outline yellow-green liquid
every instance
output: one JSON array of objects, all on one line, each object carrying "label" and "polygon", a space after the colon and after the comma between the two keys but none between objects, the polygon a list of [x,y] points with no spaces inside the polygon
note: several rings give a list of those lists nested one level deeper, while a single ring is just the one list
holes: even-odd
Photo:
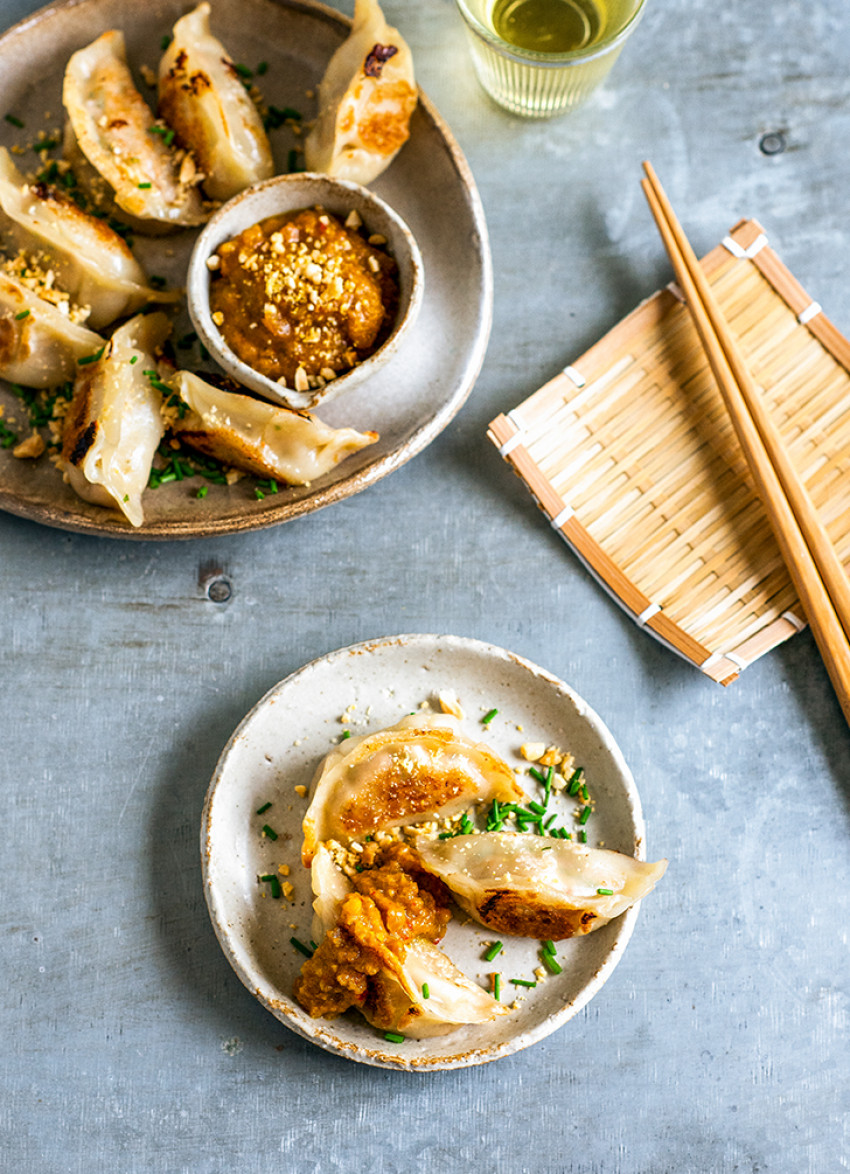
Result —
[{"label": "yellow-green liquid", "polygon": [[602,35],[605,25],[603,10],[594,0],[495,0],[491,12],[491,23],[496,33],[506,41],[523,49],[544,53],[562,53],[575,51],[593,45]]}]

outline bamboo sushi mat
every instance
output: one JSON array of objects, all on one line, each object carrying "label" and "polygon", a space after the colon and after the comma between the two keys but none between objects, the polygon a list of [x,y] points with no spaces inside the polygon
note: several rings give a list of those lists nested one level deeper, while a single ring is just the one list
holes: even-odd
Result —
[{"label": "bamboo sushi mat", "polygon": [[[513,410],[493,420],[487,435],[528,487],[553,526],[637,622],[716,681],[727,685],[749,664],[806,625],[680,291],[673,284],[648,299],[578,359]],[[786,444],[846,568],[850,562],[850,346],[770,248],[761,225],[747,219],[700,262]]]}]

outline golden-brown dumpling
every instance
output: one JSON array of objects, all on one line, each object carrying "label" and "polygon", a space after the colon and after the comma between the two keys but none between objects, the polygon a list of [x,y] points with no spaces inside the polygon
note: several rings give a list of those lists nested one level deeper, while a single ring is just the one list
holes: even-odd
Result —
[{"label": "golden-brown dumpling", "polygon": [[216,387],[194,373],[180,371],[167,381],[190,410],[171,424],[175,435],[192,447],[224,462],[262,477],[298,485],[309,484],[348,456],[377,441],[379,435],[374,432],[361,433],[351,428],[332,428],[316,418],[300,414],[241,394]]},{"label": "golden-brown dumpling", "polygon": [[312,784],[310,805],[303,822],[304,840],[301,859],[309,866],[319,842],[332,838],[344,843],[379,830],[457,814],[478,801],[516,802],[525,800],[510,768],[486,746],[472,741],[462,733],[459,720],[447,714],[425,716],[413,713],[389,729],[343,741],[321,762]]},{"label": "golden-brown dumpling", "polygon": [[0,376],[10,382],[40,389],[52,388],[74,378],[78,370],[78,361],[97,352],[105,343],[100,336],[82,325],[73,322],[55,306],[38,296],[21,282],[4,271],[0,271]]},{"label": "golden-brown dumpling", "polygon": [[66,68],[62,97],[69,118],[65,150],[72,160],[77,149],[111,188],[116,205],[142,225],[147,222],[155,232],[157,224],[175,227],[201,224],[207,217],[193,176],[182,179],[176,157],[165,141],[168,135],[165,127],[160,135],[151,129],[156,119],[135,86],[127,64],[123,32],[112,29],[72,55]]},{"label": "golden-brown dumpling", "polygon": [[530,834],[492,832],[431,841],[420,835],[415,844],[422,865],[445,883],[457,901],[477,921],[498,933],[554,940],[583,935],[609,922],[651,891],[666,870],[667,861],[643,862],[618,852]]},{"label": "golden-brown dumpling", "polygon": [[257,107],[247,93],[239,75],[222,44],[211,34],[209,26],[210,4],[203,3],[175,23],[172,41],[161,60],[159,70],[159,114],[176,133],[183,146],[190,150],[202,173],[202,185],[209,198],[224,201],[237,194],[252,183],[268,178],[274,173],[272,153]]},{"label": "golden-brown dumpling", "polygon": [[376,0],[356,0],[353,26],[349,36],[332,57],[319,88],[319,113],[314,127],[305,142],[305,159],[308,170],[322,172],[335,177],[368,184],[386,169],[409,136],[409,122],[417,103],[417,92],[410,49],[397,30],[388,25]]}]

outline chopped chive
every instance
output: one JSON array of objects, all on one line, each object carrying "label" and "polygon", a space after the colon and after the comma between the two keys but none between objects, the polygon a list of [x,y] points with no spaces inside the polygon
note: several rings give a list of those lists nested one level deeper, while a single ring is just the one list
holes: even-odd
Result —
[{"label": "chopped chive", "polygon": [[267,61],[261,61],[256,67],[255,72],[257,76],[262,76],[266,74],[268,70],[269,66]]},{"label": "chopped chive", "polygon": [[266,803],[256,810],[256,814],[259,815],[264,814],[272,805],[271,801],[266,802]]},{"label": "chopped chive", "polygon": [[358,863],[355,866],[355,870],[359,873],[363,872],[364,871],[364,867],[362,864]]},{"label": "chopped chive", "polygon": [[516,978],[513,978],[508,981],[516,986],[520,986],[528,988],[535,988],[538,982]]},{"label": "chopped chive", "polygon": [[430,991],[428,983],[424,983],[421,988],[422,992],[422,996],[425,1000],[430,998]]},{"label": "chopped chive", "polygon": [[287,172],[292,173],[298,171],[298,154],[297,149],[293,148],[289,150],[287,158]]},{"label": "chopped chive", "polygon": [[204,485],[197,489],[195,496],[198,500],[206,497],[208,493],[208,486]]},{"label": "chopped chive", "polygon": [[290,943],[300,952],[309,958],[313,956],[313,951],[306,945],[294,936],[290,938]]},{"label": "chopped chive", "polygon": [[533,801],[528,804],[529,809],[537,815],[543,816],[546,810],[544,806]]},{"label": "chopped chive", "polygon": [[544,952],[542,955],[543,962],[547,969],[553,974],[560,974],[563,968],[557,961],[553,954],[551,954]]},{"label": "chopped chive", "polygon": [[149,181],[141,182],[141,183],[137,184],[137,188],[141,190],[151,189],[153,184]]},{"label": "chopped chive", "polygon": [[438,838],[442,840],[453,837],[453,834],[450,830],[445,832],[439,833]]},{"label": "chopped chive", "polygon": [[277,876],[273,874],[265,874],[260,877],[260,881],[269,883],[271,896],[274,899],[279,899],[282,892],[280,882]]},{"label": "chopped chive", "polygon": [[274,841],[278,839],[278,834],[271,827],[267,825],[263,825],[262,834],[268,838]]},{"label": "chopped chive", "polygon": [[134,365],[138,360],[138,355],[134,355],[129,359],[130,365]]},{"label": "chopped chive", "polygon": [[259,487],[255,487],[254,491],[254,495],[257,501],[264,500],[265,495]]},{"label": "chopped chive", "polygon": [[243,64],[239,63],[234,63],[234,68],[239,75],[244,78],[249,79],[254,76],[254,72],[250,68]]},{"label": "chopped chive", "polygon": [[317,944],[311,939],[309,944],[313,951],[317,950],[318,948]]},{"label": "chopped chive", "polygon": [[585,825],[588,821],[592,813],[592,809],[588,804],[583,809],[579,821],[580,825]]},{"label": "chopped chive", "polygon": [[566,840],[572,840],[572,835],[564,828],[558,829],[560,838]]},{"label": "chopped chive", "polygon": [[105,350],[105,345],[93,354],[79,358],[77,361],[79,365],[87,365],[99,361],[103,355]]},{"label": "chopped chive", "polygon": [[556,948],[553,941],[550,939],[542,942],[542,948],[544,952],[552,955],[556,955]]},{"label": "chopped chive", "polygon": [[493,996],[496,1001],[500,1001],[501,991],[501,973],[493,973]]},{"label": "chopped chive", "polygon": [[160,46],[161,51],[165,51],[170,45],[173,37],[169,34],[164,34],[161,39]]},{"label": "chopped chive", "polygon": [[609,896],[613,895],[613,889],[601,887],[597,889],[597,895]]},{"label": "chopped chive", "polygon": [[351,737],[351,730],[345,730],[342,735],[340,741],[345,740]]},{"label": "chopped chive", "polygon": [[495,941],[488,949],[485,953],[484,957],[486,961],[491,961],[503,950],[503,943],[500,941]]},{"label": "chopped chive", "polygon": [[492,708],[482,719],[482,724],[487,725],[495,718],[499,712],[497,708]]},{"label": "chopped chive", "polygon": [[554,766],[550,765],[548,769],[545,781],[544,806],[548,806],[551,795],[551,791],[554,775]]},{"label": "chopped chive", "polygon": [[557,819],[557,814],[552,814],[543,824],[543,829],[547,831],[552,823]]},{"label": "chopped chive", "polygon": [[587,843],[587,835],[586,831],[582,828],[578,833],[578,838],[580,843],[585,844]]},{"label": "chopped chive", "polygon": [[20,321],[26,318],[30,315],[30,311],[31,310],[27,309],[20,312],[15,315],[15,320]]},{"label": "chopped chive", "polygon": [[536,767],[531,766],[528,773],[534,777],[541,785],[545,785],[545,777]]},{"label": "chopped chive", "polygon": [[582,800],[586,803],[589,801],[589,795],[586,784],[582,784],[579,790],[579,794]]},{"label": "chopped chive", "polygon": [[573,797],[577,794],[582,783],[583,768],[577,768],[573,773],[569,781],[568,794]]},{"label": "chopped chive", "polygon": [[7,113],[5,116],[5,121],[18,128],[21,129],[25,126],[24,122],[15,116]]},{"label": "chopped chive", "polygon": [[405,1042],[405,1036],[401,1034],[393,1032],[386,1032],[384,1036],[385,1040],[395,1043],[400,1043]]}]

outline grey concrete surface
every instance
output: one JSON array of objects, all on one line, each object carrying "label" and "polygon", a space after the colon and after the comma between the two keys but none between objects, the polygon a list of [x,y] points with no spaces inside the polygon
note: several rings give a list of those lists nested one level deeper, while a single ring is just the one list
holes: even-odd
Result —
[{"label": "grey concrete surface", "polygon": [[[345,1174],[351,1170],[587,1174],[827,1174],[850,1167],[850,966],[850,737],[808,632],[761,660],[725,691],[641,634],[585,574],[485,439],[486,425],[576,356],[670,275],[638,186],[640,159],[651,157],[699,252],[713,245],[741,214],[759,217],[786,263],[844,332],[850,330],[848,195],[850,188],[850,7],[839,0],[651,1],[606,88],[584,109],[556,122],[522,123],[490,105],[471,76],[458,18],[449,0],[386,0],[385,10],[411,42],[421,83],[456,133],[479,184],[491,232],[496,281],[494,333],[480,379],[462,413],[426,452],[364,494],[272,531],[192,543],[132,544],[75,536],[0,514],[2,890],[0,1167],[11,1174],[201,1172]],[[644,908],[623,961],[604,989],[573,1022],[528,1051],[481,1068],[422,1076],[368,1069],[325,1054],[287,1031],[237,981],[214,938],[202,896],[197,840],[202,799],[218,755],[237,721],[274,682],[321,653],[374,635],[445,630],[506,646],[563,676],[609,723],[642,789],[651,853],[670,857],[668,876]],[[230,574],[235,592],[226,605],[205,598],[198,576],[212,562]],[[3,0],[3,26],[36,8],[27,0]],[[786,136],[785,153],[764,156],[758,140],[772,130]]]}]

